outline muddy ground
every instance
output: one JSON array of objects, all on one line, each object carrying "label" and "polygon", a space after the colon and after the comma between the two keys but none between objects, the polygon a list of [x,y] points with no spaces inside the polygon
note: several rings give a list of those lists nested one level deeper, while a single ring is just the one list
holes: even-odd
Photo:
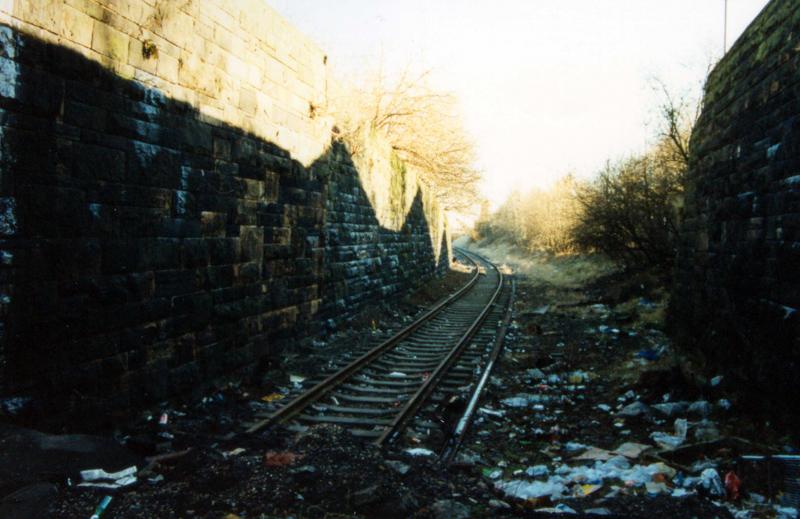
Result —
[{"label": "muddy ground", "polygon": [[[404,299],[372,307],[339,330],[304,344],[281,365],[269,366],[254,379],[229,379],[214,391],[190,401],[167,402],[97,435],[50,435],[16,427],[13,416],[6,416],[0,426],[0,496],[0,517],[89,517],[105,496],[113,496],[102,517],[438,517],[548,517],[557,515],[635,517],[775,517],[792,511],[779,508],[782,483],[774,468],[767,482],[764,463],[737,463],[738,454],[794,452],[792,440],[740,410],[724,379],[710,377],[678,357],[663,330],[666,295],[662,280],[646,274],[621,273],[601,259],[536,257],[497,247],[481,250],[514,271],[517,287],[514,318],[502,359],[481,402],[481,410],[454,465],[443,467],[434,456],[412,455],[402,447],[382,451],[335,427],[317,427],[304,434],[276,428],[250,436],[241,434],[242,427],[311,384],[330,361],[345,358],[354,344],[376,344],[469,277],[461,271]],[[136,465],[135,482],[116,490],[81,486],[80,469],[97,468],[115,471]],[[64,432],[87,432],[79,423]]]}]

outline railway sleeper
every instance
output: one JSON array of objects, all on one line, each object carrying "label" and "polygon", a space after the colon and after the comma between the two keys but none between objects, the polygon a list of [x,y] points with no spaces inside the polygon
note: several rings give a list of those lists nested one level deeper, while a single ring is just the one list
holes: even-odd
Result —
[{"label": "railway sleeper", "polygon": [[321,423],[329,423],[343,425],[351,425],[386,426],[391,425],[392,420],[388,419],[368,418],[363,418],[348,416],[326,415],[317,415],[299,414],[296,419],[308,422]]}]

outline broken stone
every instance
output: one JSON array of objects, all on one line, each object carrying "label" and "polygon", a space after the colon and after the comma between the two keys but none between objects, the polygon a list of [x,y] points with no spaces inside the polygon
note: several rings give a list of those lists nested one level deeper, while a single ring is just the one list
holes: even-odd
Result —
[{"label": "broken stone", "polygon": [[47,512],[51,502],[57,495],[58,491],[55,485],[48,483],[36,483],[24,487],[4,497],[0,503],[0,517],[9,518],[30,518],[47,517]]},{"label": "broken stone", "polygon": [[432,505],[431,509],[436,519],[468,519],[470,516],[470,508],[462,503],[454,500],[438,500]]},{"label": "broken stone", "polygon": [[379,485],[372,485],[356,492],[351,495],[353,502],[356,506],[363,506],[375,503],[382,499],[381,493],[379,491]]}]

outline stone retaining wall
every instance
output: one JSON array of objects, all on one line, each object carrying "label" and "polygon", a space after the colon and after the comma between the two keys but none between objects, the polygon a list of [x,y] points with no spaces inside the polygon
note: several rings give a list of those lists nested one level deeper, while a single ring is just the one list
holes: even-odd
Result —
[{"label": "stone retaining wall", "polygon": [[692,159],[671,313],[679,344],[689,351],[702,353],[708,368],[729,373],[766,405],[771,401],[781,403],[800,388],[797,376],[800,354],[800,144],[800,4],[792,0],[772,0],[711,73],[705,92],[703,112],[692,137]]},{"label": "stone retaining wall", "polygon": [[[411,287],[449,265],[444,216],[429,191],[401,166],[357,168],[345,147],[331,138],[332,121],[323,116],[326,102],[327,57],[261,1],[179,0],[20,0],[0,2],[0,311],[6,390],[43,392],[61,404],[67,395],[78,405],[137,406],[196,388],[224,373],[254,365],[260,359],[277,356],[329,320],[340,322],[366,303]],[[387,201],[394,224],[386,225],[386,208],[377,206],[367,184],[401,186]]]}]

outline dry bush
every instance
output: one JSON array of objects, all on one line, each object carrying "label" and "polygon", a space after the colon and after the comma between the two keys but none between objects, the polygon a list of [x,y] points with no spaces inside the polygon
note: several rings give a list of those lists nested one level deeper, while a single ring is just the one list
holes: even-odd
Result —
[{"label": "dry bush", "polygon": [[546,190],[536,189],[524,195],[515,193],[492,215],[483,215],[476,226],[478,238],[494,240],[501,239],[512,243],[528,251],[543,251],[557,254],[574,252],[575,246],[572,231],[579,218],[582,207],[576,198],[579,182],[571,175],[566,175],[557,181],[551,188]]},{"label": "dry bush", "polygon": [[578,191],[577,198],[583,209],[573,230],[574,242],[583,249],[600,251],[628,267],[649,268],[668,272],[673,264],[676,252],[678,230],[680,223],[684,184],[689,163],[691,133],[701,108],[699,103],[692,102],[688,96],[675,97],[659,82],[664,98],[660,108],[661,128],[658,140],[649,152],[606,165],[593,182],[583,185]]},{"label": "dry bush", "polygon": [[645,155],[607,164],[594,181],[581,187],[576,196],[583,208],[573,232],[575,243],[583,249],[599,251],[629,267],[653,267],[668,270],[674,257],[679,219],[679,206],[683,190],[682,176],[651,155]]},{"label": "dry bush", "polygon": [[568,174],[547,191],[537,190],[523,196],[515,193],[495,214],[482,217],[476,226],[476,238],[492,241],[503,240],[529,251],[541,250],[553,253],[569,253],[577,250],[601,252],[628,267],[650,267],[667,272],[671,266],[675,255],[677,235],[681,212],[684,182],[689,160],[691,131],[699,113],[699,106],[689,100],[688,96],[672,97],[662,83],[658,83],[665,99],[659,109],[661,128],[655,145],[646,153],[615,162],[610,162],[589,182],[580,182]]}]

